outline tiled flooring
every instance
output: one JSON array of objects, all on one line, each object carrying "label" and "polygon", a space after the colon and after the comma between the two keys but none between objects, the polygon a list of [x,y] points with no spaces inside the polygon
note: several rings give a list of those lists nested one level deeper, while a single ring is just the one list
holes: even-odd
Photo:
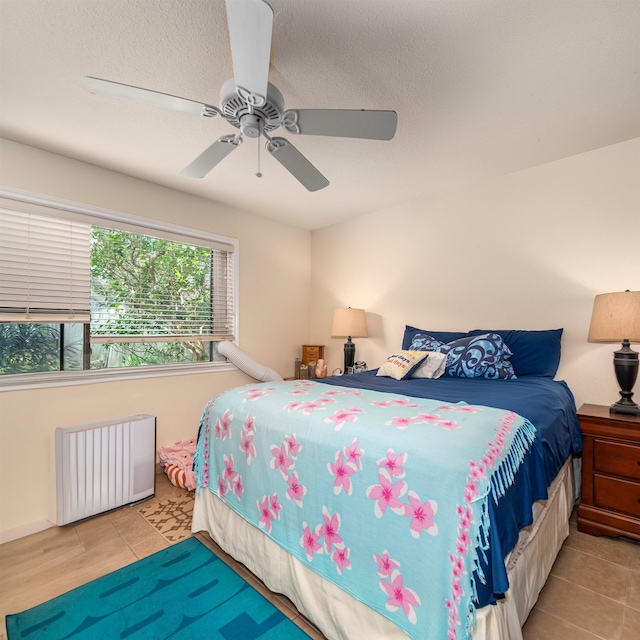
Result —
[{"label": "tiled flooring", "polygon": [[[640,636],[640,544],[629,540],[594,537],[578,532],[574,520],[571,524],[571,534],[565,542],[547,583],[523,630],[524,640],[638,640]],[[171,544],[137,512],[140,506],[121,509],[73,526],[50,529],[0,546],[0,640],[6,640],[4,616],[33,606],[166,547]],[[198,538],[210,547],[308,633],[313,640],[323,640],[323,636],[298,613],[288,599],[270,592],[242,566],[227,556],[206,535],[197,534]],[[185,495],[170,484],[163,474],[157,477],[156,497],[152,500],[158,502]]]}]

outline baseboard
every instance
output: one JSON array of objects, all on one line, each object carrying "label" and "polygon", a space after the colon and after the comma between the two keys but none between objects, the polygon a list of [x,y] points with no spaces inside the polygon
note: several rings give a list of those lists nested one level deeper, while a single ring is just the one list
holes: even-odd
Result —
[{"label": "baseboard", "polygon": [[41,520],[2,531],[0,531],[0,544],[12,541],[47,529],[56,526],[55,524],[47,520]]}]

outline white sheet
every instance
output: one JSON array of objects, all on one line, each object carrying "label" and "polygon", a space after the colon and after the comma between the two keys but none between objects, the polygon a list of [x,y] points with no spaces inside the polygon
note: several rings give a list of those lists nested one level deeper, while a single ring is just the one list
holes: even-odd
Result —
[{"label": "white sheet", "polygon": [[[320,629],[329,640],[408,640],[408,636],[390,621],[344,592],[334,584],[322,578],[295,558],[289,555],[266,535],[244,520],[209,491],[205,489],[199,491],[195,502],[192,528],[193,532],[206,531],[229,554],[244,564],[274,592],[282,593],[291,599],[299,610]],[[535,603],[564,540],[569,535],[569,519],[574,500],[574,485],[571,461],[567,461],[549,489],[549,498],[534,505],[534,523],[521,531],[518,543],[507,559],[510,589],[505,598],[495,606],[487,606],[477,612],[477,624],[473,633],[474,640],[522,640],[521,628]]]}]

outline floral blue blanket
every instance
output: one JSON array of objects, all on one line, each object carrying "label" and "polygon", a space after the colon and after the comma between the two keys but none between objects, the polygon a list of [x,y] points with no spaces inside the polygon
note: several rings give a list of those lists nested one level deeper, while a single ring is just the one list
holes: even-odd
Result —
[{"label": "floral blue blanket", "polygon": [[488,547],[490,525],[486,501],[501,498],[536,442],[534,425],[512,412],[461,403],[452,405],[438,401],[321,384],[307,380],[245,386],[222,393],[204,408],[196,455],[198,488],[207,487],[227,505],[316,572],[388,618],[414,638],[469,638],[474,618],[477,580],[484,580],[478,560]]}]

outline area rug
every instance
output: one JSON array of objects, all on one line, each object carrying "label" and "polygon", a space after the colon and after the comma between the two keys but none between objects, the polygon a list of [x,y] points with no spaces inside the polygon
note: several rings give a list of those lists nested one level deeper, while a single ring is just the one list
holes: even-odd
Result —
[{"label": "area rug", "polygon": [[308,640],[308,636],[197,539],[192,537],[125,567],[24,612],[6,616],[8,640],[116,639],[155,640],[174,638],[235,640]]},{"label": "area rug", "polygon": [[139,509],[139,513],[168,541],[172,543],[180,541],[191,536],[191,528],[194,500],[193,494],[183,494],[185,495],[171,498],[161,502],[144,506]]}]

